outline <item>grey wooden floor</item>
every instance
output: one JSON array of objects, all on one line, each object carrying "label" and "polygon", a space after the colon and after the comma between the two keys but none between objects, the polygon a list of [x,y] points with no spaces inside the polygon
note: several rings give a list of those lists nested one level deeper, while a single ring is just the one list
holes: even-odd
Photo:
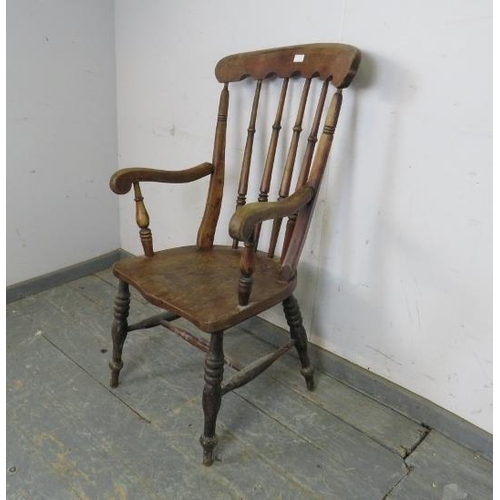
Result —
[{"label": "grey wooden floor", "polygon": [[[126,342],[121,384],[115,391],[108,388],[109,329],[116,282],[107,270],[7,305],[7,498],[12,499],[228,499],[431,499],[448,500],[492,498],[492,464],[434,431],[425,428],[318,371],[316,391],[307,392],[294,354],[287,354],[251,384],[224,397],[218,423],[217,460],[211,468],[201,466],[201,449],[198,440],[202,427],[201,394],[204,355],[162,327],[131,333]],[[245,363],[272,349],[263,339],[262,330],[276,327],[255,319],[225,334],[226,355]],[[132,295],[131,322],[159,312],[137,295]],[[194,330],[188,323],[181,323],[184,328]],[[260,328],[260,336],[251,333]]]}]

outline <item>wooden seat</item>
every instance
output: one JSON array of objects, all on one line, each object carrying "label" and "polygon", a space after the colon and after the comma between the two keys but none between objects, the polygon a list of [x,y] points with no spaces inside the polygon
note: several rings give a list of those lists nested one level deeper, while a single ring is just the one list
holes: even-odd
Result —
[{"label": "wooden seat", "polygon": [[[112,331],[113,353],[111,363],[111,387],[117,387],[120,372],[123,366],[122,353],[127,334],[134,330],[163,325],[206,352],[204,386],[202,400],[205,423],[200,441],[203,447],[203,464],[213,464],[213,451],[217,442],[216,421],[223,395],[251,381],[294,345],[298,353],[301,372],[310,391],[314,388],[314,373],[307,351],[307,338],[298,304],[293,294],[298,278],[297,269],[335,132],[342,102],[342,90],[350,84],[356,73],[361,57],[357,49],[349,45],[326,43],[293,46],[231,55],[220,60],[215,69],[216,79],[223,84],[219,104],[212,160],[184,170],[161,170],[141,168],[121,169],[112,176],[110,186],[115,193],[124,194],[134,189],[137,222],[145,256],[131,257],[118,262],[112,267],[118,283]],[[155,251],[146,206],[139,186],[143,182],[174,183],[192,182],[208,176],[210,180],[205,210],[199,227],[196,245]],[[224,363],[223,336],[225,330],[282,302],[292,341],[281,348],[249,364],[227,380],[223,380]],[[238,191],[235,197],[236,208],[228,227],[232,245],[214,245],[214,238],[221,208],[226,164],[226,138],[229,103],[229,83],[232,92],[245,85],[239,81],[250,79],[256,81],[241,162]],[[137,289],[148,301],[166,311],[161,314],[129,325],[130,285]],[[277,90],[277,104],[269,126],[265,129],[257,119],[261,95],[272,96],[263,90],[267,82]],[[267,131],[268,150],[264,158],[255,160],[252,153],[258,125]],[[181,316],[211,335],[209,343],[172,324]],[[278,147],[280,130],[287,126],[289,142],[284,155]],[[252,175],[260,179],[259,189],[251,196]],[[273,185],[276,190],[274,201],[269,201]],[[297,84],[301,86],[298,93],[288,89]],[[266,220],[271,225],[266,233],[262,225]],[[304,128],[307,132],[305,141],[300,140]],[[285,115],[292,116],[289,126]]]},{"label": "wooden seat", "polygon": [[227,329],[285,300],[292,292],[297,281],[278,282],[279,260],[268,258],[265,252],[257,252],[255,256],[255,273],[258,277],[252,291],[251,300],[247,306],[240,306],[236,298],[236,285],[240,276],[239,265],[241,252],[228,247],[218,246],[208,249],[199,249],[195,246],[164,250],[155,254],[154,258],[142,257],[125,259],[116,263],[114,267],[114,272],[116,276],[137,288],[145,298],[155,305],[173,312],[187,319],[205,332],[215,332]]}]

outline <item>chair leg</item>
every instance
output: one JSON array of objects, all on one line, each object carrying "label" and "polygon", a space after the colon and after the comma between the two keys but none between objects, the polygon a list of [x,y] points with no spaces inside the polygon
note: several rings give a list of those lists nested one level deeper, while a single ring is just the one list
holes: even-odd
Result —
[{"label": "chair leg", "polygon": [[283,308],[286,319],[290,329],[291,338],[296,341],[295,345],[301,365],[301,373],[305,379],[308,390],[314,390],[314,370],[311,365],[308,353],[307,346],[308,341],[306,332],[303,325],[303,321],[298,303],[294,296],[290,295],[283,303]]},{"label": "chair leg", "polygon": [[200,442],[203,448],[203,465],[210,466],[213,462],[213,451],[218,441],[215,431],[216,429],[216,420],[220,408],[222,396],[221,391],[221,385],[223,378],[224,363],[223,344],[223,332],[216,332],[211,334],[210,345],[205,360],[205,373],[204,377],[205,383],[202,399],[202,403],[204,414],[204,433],[200,438]]},{"label": "chair leg", "polygon": [[120,280],[118,286],[118,291],[115,299],[114,314],[114,319],[112,327],[112,338],[113,346],[112,359],[109,364],[111,371],[110,387],[114,388],[118,386],[119,374],[123,366],[122,355],[123,346],[128,332],[128,327],[127,318],[129,313],[130,301],[129,284]]}]

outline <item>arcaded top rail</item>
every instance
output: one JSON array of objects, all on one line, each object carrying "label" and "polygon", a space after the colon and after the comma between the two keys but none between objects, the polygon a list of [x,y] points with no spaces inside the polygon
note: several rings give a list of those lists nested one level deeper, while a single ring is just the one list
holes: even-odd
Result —
[{"label": "arcaded top rail", "polygon": [[338,88],[345,88],[350,84],[355,75],[361,59],[361,53],[357,48],[349,45],[336,43],[322,43],[293,46],[236,54],[225,57],[218,62],[215,71],[216,77],[220,83],[239,81],[249,76],[257,80],[261,80],[273,74],[283,78],[291,77],[299,74],[303,77],[308,78],[313,76],[325,80],[331,78],[333,84]]}]

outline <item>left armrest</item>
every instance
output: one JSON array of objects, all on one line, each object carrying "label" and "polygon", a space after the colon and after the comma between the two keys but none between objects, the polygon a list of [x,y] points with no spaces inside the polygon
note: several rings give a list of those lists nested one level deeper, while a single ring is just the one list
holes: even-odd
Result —
[{"label": "left armrest", "polygon": [[177,171],[169,170],[163,170],[135,167],[122,169],[114,173],[110,180],[110,187],[113,192],[117,194],[124,194],[130,191],[133,183],[148,181],[152,182],[175,183],[183,183],[195,181],[213,172],[213,164],[206,162],[191,168]]},{"label": "left armrest", "polygon": [[238,208],[230,220],[229,229],[230,236],[238,240],[249,243],[252,237],[254,225],[258,223],[269,220],[286,217],[294,214],[306,205],[314,197],[314,189],[307,185],[298,189],[295,193],[280,201],[274,202],[260,202],[250,203]]}]

